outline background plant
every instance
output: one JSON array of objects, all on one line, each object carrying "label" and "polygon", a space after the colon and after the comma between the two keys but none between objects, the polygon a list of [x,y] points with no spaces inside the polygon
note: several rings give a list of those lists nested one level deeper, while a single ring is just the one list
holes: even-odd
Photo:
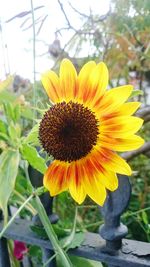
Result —
[{"label": "background plant", "polygon": [[[122,219],[129,229],[129,238],[150,242],[150,170],[150,145],[149,135],[150,127],[149,123],[150,117],[150,102],[149,97],[150,69],[150,16],[149,12],[150,8],[150,4],[149,0],[126,0],[128,1],[115,0],[111,1],[109,12],[102,16],[91,13],[85,14],[76,8],[72,3],[68,3],[77,16],[81,18],[82,26],[80,29],[75,27],[65,8],[65,2],[58,0],[58,5],[67,22],[59,29],[57,29],[54,42],[45,45],[47,56],[53,60],[53,68],[57,70],[60,62],[63,57],[69,57],[79,70],[82,65],[91,58],[97,61],[104,60],[107,64],[110,70],[110,87],[116,85],[118,86],[127,83],[132,83],[136,89],[141,89],[141,94],[135,95],[133,99],[142,101],[142,107],[137,115],[145,118],[145,123],[140,134],[145,138],[146,142],[144,149],[130,154],[125,153],[124,156],[130,163],[134,171],[134,175],[130,178],[132,185],[132,194],[129,208],[122,217]],[[0,84],[0,167],[0,207],[4,212],[5,224],[7,221],[8,205],[10,215],[21,206],[31,193],[31,189],[28,174],[28,163],[43,174],[46,168],[46,163],[41,156],[43,151],[37,152],[36,147],[39,146],[38,135],[38,121],[43,113],[47,108],[48,100],[41,85],[40,81],[36,81],[34,84],[30,81],[16,76],[8,76],[5,82]],[[54,211],[59,214],[60,219],[58,223],[54,228],[58,236],[67,237],[72,233],[72,228],[76,205],[67,193],[63,193],[54,200]],[[76,232],[97,231],[100,224],[102,224],[102,219],[98,207],[87,198],[84,205],[78,207],[76,217]],[[42,10],[43,7],[39,8],[35,7],[34,13],[35,17],[35,44],[37,44],[49,12],[39,19],[36,14],[37,10]],[[22,209],[19,216],[30,220],[37,213],[33,201],[31,201]],[[32,261],[34,266],[41,266],[41,250],[36,247],[30,246],[28,253]],[[61,44],[63,32],[66,30],[72,32],[71,38],[63,45]],[[22,23],[25,27],[27,17],[31,19],[32,11],[22,13]],[[82,50],[85,45],[90,47],[88,55],[82,58]],[[33,85],[36,92],[36,104],[33,98]],[[13,20],[18,19],[19,13],[14,18],[10,18],[9,23]],[[24,29],[29,30],[33,23]],[[36,112],[36,120],[32,115]],[[77,260],[79,265],[84,264]],[[81,236],[79,243],[83,240]],[[37,233],[39,229],[34,229]]]}]

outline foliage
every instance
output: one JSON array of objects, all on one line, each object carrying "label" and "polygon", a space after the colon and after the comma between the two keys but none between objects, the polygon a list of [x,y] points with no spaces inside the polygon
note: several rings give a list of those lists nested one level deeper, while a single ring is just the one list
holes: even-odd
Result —
[{"label": "foliage", "polygon": [[[105,16],[101,17],[97,14],[90,13],[89,15],[75,11],[82,19],[84,21],[83,26],[79,31],[70,27],[70,29],[74,30],[74,37],[65,46],[65,51],[69,53],[75,50],[75,56],[71,59],[80,66],[88,59],[104,60],[108,64],[110,71],[110,86],[116,85],[118,86],[126,83],[132,83],[135,87],[135,89],[141,89],[134,92],[133,96],[135,100],[140,100],[147,104],[147,88],[150,80],[149,73],[150,63],[149,59],[150,55],[150,48],[149,44],[150,34],[150,15],[149,11],[150,7],[150,0],[129,0],[125,1],[117,0],[113,0],[110,4],[110,10]],[[150,161],[148,153],[146,156],[140,155],[137,157],[132,159],[131,164],[135,174],[131,179],[132,185],[132,196],[130,205],[128,211],[123,215],[123,219],[129,228],[129,233],[128,237],[139,239],[137,240],[149,241],[150,236],[149,231],[149,221],[150,213],[149,209],[150,203],[149,195],[150,191],[149,166]],[[98,208],[95,206],[87,199],[84,206],[79,209],[77,224],[80,229],[87,229],[93,231],[97,231],[99,226],[102,222]],[[70,225],[70,221],[74,204],[67,194],[63,194],[55,200],[55,209],[60,215],[62,227]],[[150,127],[148,122],[144,124],[144,125],[142,134],[146,141],[149,141],[149,135]],[[77,58],[85,44],[90,47],[88,56],[84,58]],[[59,59],[64,56],[60,52]],[[69,201],[70,206],[66,205]],[[66,215],[67,213],[67,218],[65,221]],[[67,15],[67,10],[65,14]]]},{"label": "foliage", "polygon": [[[145,89],[150,80],[150,74],[149,70],[150,66],[150,47],[149,43],[150,35],[150,0],[127,0],[127,1],[115,0],[111,1],[111,8],[104,18],[99,18],[99,14],[85,16],[81,13],[80,15],[84,21],[83,27],[79,31],[75,31],[72,39],[65,47],[55,59],[54,69],[56,68],[61,58],[75,51],[73,59],[79,70],[83,63],[90,59],[98,60],[103,59],[107,63],[110,69],[110,86],[115,85],[120,85],[125,82],[133,83],[138,90],[135,90],[133,96],[135,100],[142,100],[145,104],[147,100],[147,93]],[[0,124],[0,207],[4,212],[5,224],[7,223],[7,206],[19,208],[33,192],[28,173],[28,165],[30,165],[42,174],[45,172],[47,163],[49,159],[43,152],[39,150],[38,129],[38,123],[41,116],[47,108],[47,99],[40,82],[36,82],[34,86],[36,90],[36,107],[34,106],[33,91],[33,86],[31,82],[26,89],[14,89],[12,85],[14,77],[10,76],[4,83],[0,83],[0,114],[1,112]],[[59,195],[54,201],[54,210],[59,216],[59,222],[52,227],[60,240],[61,238],[61,246],[75,247],[81,244],[84,238],[84,232],[89,231],[97,232],[98,228],[103,222],[99,209],[88,197],[83,205],[78,207],[76,216],[74,216],[76,205],[67,192]],[[129,209],[123,214],[122,219],[129,229],[128,237],[130,238],[150,242],[150,162],[149,153],[139,156],[132,159],[131,164],[135,176],[131,177],[132,193]],[[33,266],[42,266],[42,253],[41,249],[35,246],[29,246],[29,250],[28,254],[32,261]],[[23,207],[20,213],[20,217],[31,219],[37,213],[33,199]],[[71,256],[70,258],[74,266],[100,267],[102,264]],[[146,141],[149,141],[150,126],[149,121],[145,123],[141,132]],[[34,227],[31,228],[36,234],[43,238],[48,238],[47,234],[43,228]],[[89,55],[84,58],[78,58],[85,43],[90,46]],[[75,223],[75,229],[71,226]],[[57,259],[61,267],[60,259]]]},{"label": "foliage", "polygon": [[[74,267],[84,267],[82,266],[91,267],[102,267],[102,264],[98,262],[90,260],[89,260],[75,256],[70,256],[70,258],[72,262]],[[61,262],[58,261],[57,264],[58,262],[58,267],[62,267]]]},{"label": "foliage", "polygon": [[[0,206],[4,213],[5,220],[7,221],[7,206],[9,198],[13,190],[15,185],[15,181],[17,174],[18,170],[19,158],[19,151],[17,150],[5,150],[2,154],[1,152],[0,161],[1,168],[0,171]],[[7,195],[6,193],[7,191]]]}]

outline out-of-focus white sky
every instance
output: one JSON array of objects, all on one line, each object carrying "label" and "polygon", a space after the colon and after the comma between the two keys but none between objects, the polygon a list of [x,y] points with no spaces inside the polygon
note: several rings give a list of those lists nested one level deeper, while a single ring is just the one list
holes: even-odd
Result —
[{"label": "out-of-focus white sky", "polygon": [[[8,71],[7,63],[9,58],[10,73],[12,74],[16,73],[26,78],[32,79],[33,75],[33,67],[32,44],[32,28],[28,30],[24,31],[20,26],[24,21],[27,16],[23,18],[17,18],[8,23],[4,23],[17,14],[31,9],[31,0],[12,0],[0,0],[0,22],[2,31],[0,31],[0,79],[5,78],[5,69]],[[47,14],[48,16],[40,33],[36,38],[42,40],[47,44],[51,44],[55,39],[54,32],[58,29],[67,26],[67,23],[58,3],[57,0],[33,0],[34,8],[41,5],[45,7],[40,9],[35,12],[35,17],[42,15]],[[100,16],[108,12],[109,8],[109,4],[110,0],[70,0],[70,2],[76,9],[85,14],[89,14],[91,9],[93,14],[99,14]],[[67,15],[71,23],[76,29],[80,29],[83,23],[82,19],[70,7],[67,0],[61,0],[65,9]],[[46,55],[39,57],[38,55],[36,58],[36,71],[40,73],[51,67],[53,63],[48,56],[48,54],[44,54]],[[62,47],[70,39],[74,32],[63,31],[63,36],[58,35],[61,42]],[[36,43],[36,51],[37,55],[47,52],[48,48],[42,41]],[[32,23],[31,19],[26,22],[24,28],[27,27]],[[87,53],[85,47],[83,56]],[[7,49],[4,48],[7,43]],[[7,52],[8,54],[8,60],[7,57]]]}]

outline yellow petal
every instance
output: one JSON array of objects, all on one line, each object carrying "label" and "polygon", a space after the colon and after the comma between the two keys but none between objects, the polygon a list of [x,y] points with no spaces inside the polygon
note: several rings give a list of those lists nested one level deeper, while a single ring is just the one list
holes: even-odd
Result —
[{"label": "yellow petal", "polygon": [[90,61],[84,65],[81,69],[78,76],[79,90],[78,95],[78,99],[82,101],[80,102],[86,103],[87,97],[89,93],[91,84],[90,83],[89,78],[90,74],[94,68],[95,68],[96,64],[94,61]]},{"label": "yellow petal", "polygon": [[102,135],[112,134],[112,137],[115,138],[125,138],[132,135],[138,131],[141,127],[143,123],[143,120],[140,118],[135,117],[131,116],[121,116],[119,117],[115,117],[111,119],[105,120],[102,122],[99,128],[100,128],[99,130]]},{"label": "yellow petal", "polygon": [[104,202],[106,198],[106,190],[105,188],[100,181],[101,180],[97,177],[95,176],[89,177],[85,172],[84,177],[84,181],[83,186],[84,184],[84,189],[91,199],[98,204],[98,205],[103,206]]},{"label": "yellow petal", "polygon": [[78,204],[80,204],[85,200],[86,194],[82,184],[82,178],[81,174],[80,167],[77,163],[78,162],[73,162],[70,166],[68,170],[68,176],[70,177],[69,182],[69,190],[72,197]]},{"label": "yellow petal", "polygon": [[118,187],[118,179],[116,173],[112,171],[105,169],[102,175],[100,172],[97,176],[98,176],[99,180],[106,188],[107,189],[111,191],[115,191]]},{"label": "yellow petal", "polygon": [[47,71],[47,72],[41,75],[41,79],[43,86],[45,89],[47,93],[47,94],[52,102],[56,103],[59,102],[60,98],[62,97],[60,93],[60,88],[59,81],[58,77],[55,72],[51,71]]},{"label": "yellow petal", "polygon": [[107,169],[109,168],[104,168],[101,163],[101,158],[98,154],[97,151],[94,151],[90,157],[86,159],[86,162],[83,167],[86,169],[86,176],[90,178],[88,179],[92,181],[93,177],[95,177],[101,185],[102,185],[108,189],[112,191],[116,190],[118,186],[118,180],[115,172],[113,170],[113,172]]},{"label": "yellow petal", "polygon": [[90,158],[86,160],[86,172],[88,177],[93,177],[93,176],[97,177],[100,183],[104,186],[111,191],[113,191],[117,189],[118,185],[118,180],[116,174],[114,170],[113,171],[109,170],[108,165],[105,169],[105,165],[104,168],[101,163],[102,163],[102,158],[101,160],[102,155],[99,154],[98,151],[95,150],[92,154]]},{"label": "yellow petal", "polygon": [[99,118],[101,121],[109,119],[116,117],[123,116],[128,116],[133,115],[140,106],[142,104],[139,102],[127,102],[129,103],[125,103],[116,110],[113,112],[106,115],[103,115],[103,113],[99,114],[100,115]]},{"label": "yellow petal", "polygon": [[140,137],[136,135],[133,135],[126,138],[113,138],[112,135],[101,135],[100,138],[100,146],[113,150],[121,152],[126,151],[131,151],[137,149],[143,145],[144,144],[144,140]]},{"label": "yellow petal", "polygon": [[68,178],[67,174],[68,168],[66,163],[66,165],[64,164],[59,161],[56,160],[52,163],[51,163],[46,172],[44,175],[44,180],[43,182],[45,187],[50,191],[50,195],[53,196],[54,196],[68,189]]},{"label": "yellow petal", "polygon": [[90,75],[89,77],[90,89],[87,100],[87,102],[94,104],[97,100],[98,99],[104,94],[108,85],[108,70],[106,65],[102,62],[100,62],[93,70]]},{"label": "yellow petal", "polygon": [[131,94],[133,89],[133,86],[129,85],[124,85],[126,86],[122,86],[112,89],[108,90],[104,95],[103,97],[96,101],[95,105],[94,106],[95,111],[99,114],[107,115],[108,114],[115,111],[116,110],[126,101]]},{"label": "yellow petal", "polygon": [[63,100],[69,101],[74,99],[77,93],[77,74],[75,69],[71,61],[67,59],[64,59],[61,64],[60,67],[60,89],[61,87],[62,96]]},{"label": "yellow petal", "polygon": [[116,173],[121,174],[127,175],[131,175],[132,173],[131,169],[127,162],[118,155],[112,151],[105,148],[100,148],[95,155],[95,156],[98,160],[99,157],[101,165],[107,170],[109,170]]},{"label": "yellow petal", "polygon": [[139,102],[127,102],[129,103],[125,103],[121,106],[119,111],[117,112],[121,115],[119,116],[126,116],[131,115],[136,112],[139,107],[140,107],[141,103]]}]

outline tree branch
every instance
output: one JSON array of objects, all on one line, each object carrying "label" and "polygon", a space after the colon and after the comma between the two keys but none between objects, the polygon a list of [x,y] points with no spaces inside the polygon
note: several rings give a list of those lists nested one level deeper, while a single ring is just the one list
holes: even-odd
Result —
[{"label": "tree branch", "polygon": [[70,28],[75,30],[76,31],[72,25],[71,24],[67,16],[62,3],[61,4],[60,0],[57,0],[61,10],[66,20],[68,25]]},{"label": "tree branch", "polygon": [[150,119],[150,106],[146,106],[138,110],[136,114],[138,117],[143,118],[145,122],[149,121]]},{"label": "tree branch", "polygon": [[142,117],[146,115],[150,114],[150,105],[149,107],[148,105],[138,110],[137,115],[138,113],[138,117]]},{"label": "tree branch", "polygon": [[124,159],[128,161],[132,159],[140,154],[146,154],[146,156],[148,151],[149,153],[150,149],[150,142],[146,142],[142,147],[136,150],[129,152],[122,153],[121,155]]},{"label": "tree branch", "polygon": [[106,21],[106,19],[111,13],[111,7],[109,7],[109,9],[107,13],[103,15],[102,15],[97,19],[93,18],[92,14],[88,15],[86,15],[86,14],[81,12],[74,7],[71,3],[72,2],[68,2],[68,3],[73,10],[79,15],[88,19],[88,20],[92,20],[94,23],[103,22],[105,19]]}]

